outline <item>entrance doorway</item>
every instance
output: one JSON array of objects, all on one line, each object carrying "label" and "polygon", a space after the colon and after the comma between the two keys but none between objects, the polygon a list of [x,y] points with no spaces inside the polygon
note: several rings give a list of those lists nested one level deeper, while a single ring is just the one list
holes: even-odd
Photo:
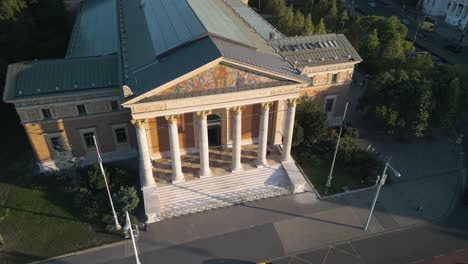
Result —
[{"label": "entrance doorway", "polygon": [[220,146],[221,144],[221,119],[218,115],[214,114],[210,114],[207,118],[208,134],[208,139],[209,147],[213,147]]}]

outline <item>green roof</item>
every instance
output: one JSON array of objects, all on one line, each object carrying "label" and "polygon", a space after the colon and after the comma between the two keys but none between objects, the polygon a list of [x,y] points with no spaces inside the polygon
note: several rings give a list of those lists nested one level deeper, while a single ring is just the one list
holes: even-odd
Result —
[{"label": "green roof", "polygon": [[109,55],[107,56],[68,59],[46,60],[14,63],[8,66],[7,78],[5,88],[4,100],[22,99],[31,96],[36,96],[45,95],[53,93],[55,94],[63,92],[76,91],[99,88],[119,86],[118,55]]},{"label": "green roof", "polygon": [[117,11],[116,0],[87,0],[82,3],[80,11],[77,16],[71,37],[66,57],[69,58],[96,56],[112,54],[118,52],[117,16],[116,15]]}]

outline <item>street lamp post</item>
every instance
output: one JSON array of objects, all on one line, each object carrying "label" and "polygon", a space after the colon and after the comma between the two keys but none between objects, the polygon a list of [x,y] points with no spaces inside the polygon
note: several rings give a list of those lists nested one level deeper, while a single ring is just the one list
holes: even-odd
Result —
[{"label": "street lamp post", "polygon": [[[400,177],[401,175],[398,171],[391,166],[388,161],[385,164],[385,166],[382,174],[377,180],[377,185],[378,185],[377,189],[373,202],[371,206],[370,212],[366,223],[364,227],[364,230],[367,230],[369,224],[373,213],[376,202],[377,202],[378,196],[380,192],[381,187],[384,185],[387,177],[386,172],[388,168],[392,169],[394,172],[396,177]],[[380,179],[380,183],[379,181]]]},{"label": "street lamp post", "polygon": [[333,176],[333,172],[336,159],[337,153],[339,146],[342,133],[343,127],[345,120],[348,107],[348,101],[345,106],[345,108],[340,128],[336,146],[333,158],[331,167],[330,172],[327,179],[326,186],[326,191],[331,187],[331,183]]},{"label": "street lamp post", "polygon": [[419,5],[421,1],[422,0],[420,0],[417,2],[416,9],[417,14],[416,18],[416,22],[417,26],[413,39],[411,47],[409,51],[408,57],[410,57],[413,49],[414,47],[418,32],[419,32],[420,24],[420,16]]},{"label": "street lamp post", "polygon": [[118,220],[118,218],[114,207],[112,197],[109,188],[105,172],[103,165],[102,159],[100,154],[99,147],[97,140],[95,136],[93,136],[93,138],[97,154],[98,162],[104,179],[107,192],[111,207],[113,215],[115,227],[116,230],[120,230],[122,228],[119,223]]}]

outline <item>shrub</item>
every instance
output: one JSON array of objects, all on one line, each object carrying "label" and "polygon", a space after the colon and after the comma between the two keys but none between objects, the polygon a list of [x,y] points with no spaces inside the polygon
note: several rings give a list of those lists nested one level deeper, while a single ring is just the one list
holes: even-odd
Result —
[{"label": "shrub", "polygon": [[136,207],[137,207],[140,200],[139,199],[136,189],[132,186],[128,187],[124,187],[122,186],[118,192],[113,195],[113,199],[115,204],[115,208],[119,214],[124,214],[126,210],[130,213],[132,213]]}]

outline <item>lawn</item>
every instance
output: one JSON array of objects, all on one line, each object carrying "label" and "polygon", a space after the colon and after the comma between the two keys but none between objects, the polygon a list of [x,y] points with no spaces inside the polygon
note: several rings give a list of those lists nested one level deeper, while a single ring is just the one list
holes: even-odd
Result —
[{"label": "lawn", "polygon": [[82,221],[73,205],[73,193],[57,183],[45,184],[31,184],[34,180],[34,167],[35,161],[25,133],[18,121],[11,105],[0,103],[0,116],[4,117],[4,134],[1,139],[0,158],[0,211],[9,208],[9,214],[2,222],[0,219],[0,232],[6,245],[0,248],[0,263],[23,263],[68,253],[74,251],[120,240],[120,236],[102,232],[94,228],[92,224]]},{"label": "lawn", "polygon": [[84,222],[77,218],[76,213],[70,210],[73,206],[73,193],[57,190],[53,188],[46,190],[39,190],[21,187],[10,184],[0,183],[0,191],[8,193],[7,203],[3,206],[9,209],[9,214],[6,218],[0,225],[0,234],[2,234],[5,242],[5,246],[0,253],[0,258],[2,263],[21,263],[50,257],[63,254],[74,251],[120,240],[120,236],[102,232],[96,230],[88,223]]},{"label": "lawn", "polygon": [[[332,184],[326,195],[330,195],[338,193],[344,192],[343,187],[346,186],[349,190],[353,190],[370,186],[368,183],[363,183],[359,177],[350,173],[347,169],[343,167],[336,163],[333,174]],[[321,195],[325,195],[325,187],[328,176],[330,171],[331,163],[324,160],[320,160],[319,162],[302,162],[300,165],[306,175],[312,183],[314,187]]]}]

